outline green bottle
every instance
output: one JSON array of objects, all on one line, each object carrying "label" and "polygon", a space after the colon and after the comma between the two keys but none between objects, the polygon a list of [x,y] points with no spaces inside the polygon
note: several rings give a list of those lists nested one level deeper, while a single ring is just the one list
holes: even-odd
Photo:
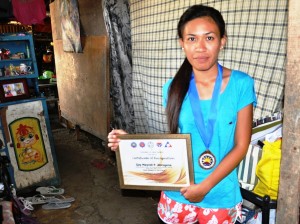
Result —
[{"label": "green bottle", "polygon": [[26,50],[27,58],[30,58],[30,52],[29,47],[30,46],[26,45]]}]

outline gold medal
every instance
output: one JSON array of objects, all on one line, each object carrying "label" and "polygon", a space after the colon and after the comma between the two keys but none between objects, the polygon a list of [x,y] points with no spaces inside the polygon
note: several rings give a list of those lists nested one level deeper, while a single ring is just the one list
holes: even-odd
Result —
[{"label": "gold medal", "polygon": [[216,160],[215,156],[211,153],[211,151],[207,149],[207,150],[202,153],[199,157],[199,163],[200,167],[202,167],[204,169],[211,169],[216,164]]}]

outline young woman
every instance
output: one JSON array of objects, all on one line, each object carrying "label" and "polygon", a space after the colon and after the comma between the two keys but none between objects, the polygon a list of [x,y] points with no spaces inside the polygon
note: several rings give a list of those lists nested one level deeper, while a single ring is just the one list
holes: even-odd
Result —
[{"label": "young woman", "polygon": [[[218,63],[219,52],[224,48],[227,39],[223,17],[217,9],[203,5],[194,5],[185,11],[179,21],[177,29],[179,38],[179,42],[185,54],[186,58],[174,78],[168,81],[163,88],[163,103],[166,108],[168,124],[171,133],[191,133],[194,174],[194,182],[191,186],[183,188],[179,191],[163,191],[158,205],[158,214],[161,220],[166,223],[234,223],[240,214],[242,198],[235,168],[245,156],[250,142],[253,116],[253,106],[256,102],[253,79],[248,75],[242,72],[225,68]],[[127,133],[122,130],[113,130],[108,136],[108,146],[115,150],[119,140],[117,135]]]}]

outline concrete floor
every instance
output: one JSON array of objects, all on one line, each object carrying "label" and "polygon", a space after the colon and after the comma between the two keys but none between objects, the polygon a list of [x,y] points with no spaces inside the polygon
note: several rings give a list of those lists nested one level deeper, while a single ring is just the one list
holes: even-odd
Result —
[{"label": "concrete floor", "polygon": [[74,130],[70,130],[52,122],[52,132],[54,139],[59,171],[61,179],[61,185],[59,186],[65,190],[64,196],[74,197],[75,201],[70,208],[57,210],[43,210],[40,205],[36,205],[33,214],[41,224],[145,224],[155,224],[160,223],[156,213],[156,209],[159,196],[159,192],[155,191],[142,191],[128,190],[124,191],[119,188],[119,183],[117,169],[115,162],[114,157],[105,150],[101,143],[101,140],[83,131],[77,136]]}]

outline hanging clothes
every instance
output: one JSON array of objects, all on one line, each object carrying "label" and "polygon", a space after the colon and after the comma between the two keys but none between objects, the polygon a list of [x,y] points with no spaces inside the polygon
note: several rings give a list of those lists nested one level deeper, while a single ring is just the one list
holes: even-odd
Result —
[{"label": "hanging clothes", "polygon": [[24,25],[43,24],[44,24],[44,21],[43,21],[46,16],[46,6],[44,0],[12,0],[13,12],[14,15],[17,21],[18,21]]},{"label": "hanging clothes", "polygon": [[[110,67],[111,83],[110,94],[113,104],[114,120],[111,124],[113,128],[121,128],[125,130],[129,133],[135,133],[134,108],[133,109],[132,92],[133,87],[132,84],[132,51],[131,36],[130,13],[129,0],[103,0],[102,5],[105,24],[110,41]],[[146,123],[144,123],[143,127],[148,127]]]}]

